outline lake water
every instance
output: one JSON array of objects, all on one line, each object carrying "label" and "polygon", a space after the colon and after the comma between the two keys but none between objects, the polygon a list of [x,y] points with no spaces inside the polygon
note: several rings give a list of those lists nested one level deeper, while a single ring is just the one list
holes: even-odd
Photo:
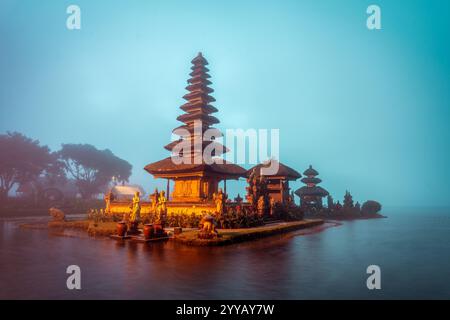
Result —
[{"label": "lake water", "polygon": [[[109,239],[93,239],[85,236],[65,237],[54,235],[45,230],[20,229],[17,224],[23,220],[0,220],[0,299],[7,299],[247,299],[402,299],[450,299],[450,209],[395,209],[383,210],[388,219],[363,220],[349,222],[314,233],[299,232],[232,246],[211,248],[188,247],[170,242],[149,245],[117,242]],[[69,291],[66,287],[66,267],[74,264],[80,266],[82,290]],[[378,265],[381,269],[381,290],[368,290],[366,286],[366,268],[370,265]]]}]

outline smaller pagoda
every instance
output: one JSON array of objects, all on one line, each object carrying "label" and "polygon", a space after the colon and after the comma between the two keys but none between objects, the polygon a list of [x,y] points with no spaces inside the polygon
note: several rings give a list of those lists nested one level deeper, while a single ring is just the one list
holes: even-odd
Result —
[{"label": "smaller pagoda", "polygon": [[295,194],[300,197],[300,203],[301,207],[307,208],[312,209],[310,208],[320,209],[323,207],[322,198],[328,196],[329,192],[321,187],[316,185],[323,181],[319,178],[316,177],[320,174],[310,165],[308,169],[303,172],[305,176],[301,181],[306,185],[302,187],[295,191]]},{"label": "smaller pagoda", "polygon": [[276,203],[280,203],[285,204],[288,200],[290,196],[290,192],[289,181],[294,181],[300,178],[301,174],[288,166],[283,164],[276,160],[270,160],[270,161],[260,164],[253,167],[247,171],[247,178],[259,178],[261,175],[261,170],[263,167],[276,166],[279,168],[274,174],[264,176],[267,182],[267,190],[269,199],[272,198]]}]

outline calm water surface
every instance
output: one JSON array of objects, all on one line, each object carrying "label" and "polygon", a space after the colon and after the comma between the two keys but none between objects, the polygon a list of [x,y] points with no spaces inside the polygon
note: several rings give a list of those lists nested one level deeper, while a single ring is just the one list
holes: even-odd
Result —
[{"label": "calm water surface", "polygon": [[[17,225],[24,220],[0,220],[0,298],[19,299],[85,299],[318,299],[350,299],[355,298],[370,299],[427,298],[450,299],[450,210],[436,209],[389,209],[384,212],[389,218],[385,219],[353,221],[312,234],[296,233],[227,247],[213,248],[186,247],[169,242],[149,245],[117,242],[107,239],[94,239],[86,237],[60,237],[43,230],[20,229]],[[66,267],[73,264],[80,265],[82,274],[82,290],[70,291],[66,289]],[[366,267],[373,264],[380,265],[382,273],[382,290],[369,291],[366,287]]]}]

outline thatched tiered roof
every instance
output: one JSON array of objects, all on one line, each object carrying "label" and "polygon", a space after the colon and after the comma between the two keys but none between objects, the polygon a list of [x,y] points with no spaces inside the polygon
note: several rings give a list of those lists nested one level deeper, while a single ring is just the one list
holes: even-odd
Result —
[{"label": "thatched tiered roof", "polygon": [[329,195],[329,192],[323,188],[316,185],[323,181],[321,179],[316,177],[319,173],[310,165],[309,168],[304,171],[305,178],[300,180],[307,185],[295,190],[295,194],[302,198],[304,196],[317,196],[324,197]]},{"label": "thatched tiered roof", "polygon": [[283,178],[287,180],[296,180],[301,177],[301,174],[295,170],[288,166],[282,163],[277,160],[270,160],[270,161],[260,164],[257,165],[253,167],[247,171],[247,176],[250,176],[253,171],[256,176],[260,176],[261,172],[261,168],[265,167],[267,168],[272,165],[278,165],[278,170],[274,173],[269,176],[272,177],[278,177]]},{"label": "thatched tiered roof", "polygon": [[[200,52],[192,61],[192,71],[186,88],[189,92],[183,98],[188,101],[179,108],[185,112],[176,119],[184,124],[174,129],[173,133],[179,135],[180,139],[172,142],[165,146],[166,149],[172,152],[172,157],[147,165],[144,169],[155,176],[162,176],[169,177],[174,176],[180,173],[193,173],[203,175],[213,174],[222,176],[225,178],[233,178],[244,177],[246,173],[245,169],[237,165],[225,161],[221,164],[217,163],[210,164],[214,158],[220,156],[229,150],[217,141],[203,141],[205,130],[214,130],[214,137],[221,137],[222,133],[217,129],[211,127],[211,125],[218,124],[219,120],[211,114],[219,110],[210,104],[216,100],[210,95],[214,90],[208,86],[211,85],[210,77],[207,66],[209,64]],[[174,156],[179,159],[184,159],[181,164],[176,164],[181,161],[173,161]],[[206,148],[213,151],[210,153],[205,151]]]}]

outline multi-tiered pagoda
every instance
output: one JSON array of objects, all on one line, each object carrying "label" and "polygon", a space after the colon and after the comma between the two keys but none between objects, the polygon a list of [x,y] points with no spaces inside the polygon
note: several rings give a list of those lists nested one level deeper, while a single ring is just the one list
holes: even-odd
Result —
[{"label": "multi-tiered pagoda", "polygon": [[[214,193],[218,191],[220,181],[230,179],[238,179],[246,176],[246,170],[240,166],[227,162],[222,159],[222,163],[213,162],[216,158],[228,151],[223,145],[213,140],[221,135],[220,131],[210,126],[220,123],[217,118],[211,115],[219,110],[210,104],[216,100],[210,94],[214,91],[210,87],[208,63],[200,52],[197,57],[192,60],[192,71],[186,88],[189,92],[183,98],[188,101],[179,108],[185,112],[176,119],[184,124],[178,127],[172,131],[181,138],[169,144],[165,148],[172,152],[172,156],[160,161],[148,165],[144,168],[156,178],[163,178],[174,180],[175,184],[170,199],[172,205],[179,208],[183,207],[190,208],[196,207],[195,204],[203,204],[206,211],[208,203],[212,203]],[[170,202],[168,208],[170,212]]]},{"label": "multi-tiered pagoda", "polygon": [[304,186],[295,191],[295,194],[300,197],[300,205],[305,208],[314,208],[319,209],[323,207],[322,198],[329,195],[328,191],[319,186],[316,185],[323,181],[316,177],[320,174],[310,165],[308,169],[303,172],[306,177],[300,180],[307,185]]}]

